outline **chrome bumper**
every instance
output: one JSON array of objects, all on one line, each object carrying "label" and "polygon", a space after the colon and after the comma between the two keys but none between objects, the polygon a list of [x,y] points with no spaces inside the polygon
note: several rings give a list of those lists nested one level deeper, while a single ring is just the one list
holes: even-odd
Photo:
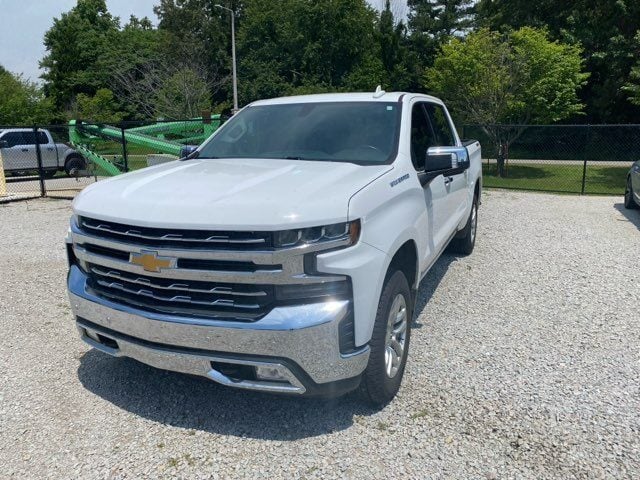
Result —
[{"label": "chrome bumper", "polygon": [[[225,385],[250,389],[284,393],[304,393],[326,384],[356,377],[365,369],[369,355],[368,345],[349,355],[340,354],[338,328],[341,321],[350,313],[350,301],[338,301],[277,308],[261,319],[252,323],[189,318],[141,311],[94,296],[86,289],[86,275],[75,265],[70,268],[68,283],[70,302],[83,340],[93,347],[115,356],[125,356],[162,369],[204,376]],[[214,367],[212,362],[217,362],[270,368],[278,371],[282,381],[238,380],[230,378]]]}]

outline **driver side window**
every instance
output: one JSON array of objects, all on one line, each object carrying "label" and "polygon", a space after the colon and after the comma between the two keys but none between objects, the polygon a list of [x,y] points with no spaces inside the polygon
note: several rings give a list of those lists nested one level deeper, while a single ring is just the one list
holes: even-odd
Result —
[{"label": "driver side window", "polygon": [[429,146],[455,146],[455,137],[443,107],[436,104],[426,104],[425,109],[429,122],[433,129],[434,135],[434,143]]},{"label": "driver side window", "polygon": [[23,137],[21,132],[7,132],[1,139],[6,142],[7,148],[13,147],[17,145],[24,145]]},{"label": "driver side window", "polygon": [[433,144],[434,135],[425,113],[424,103],[417,103],[412,107],[411,130],[411,156],[413,165],[416,170],[421,171],[425,169],[426,150]]}]

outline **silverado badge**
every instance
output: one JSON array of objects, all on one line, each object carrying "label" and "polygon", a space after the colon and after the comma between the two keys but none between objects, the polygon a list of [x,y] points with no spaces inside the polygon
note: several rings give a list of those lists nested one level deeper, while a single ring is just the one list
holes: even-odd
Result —
[{"label": "silverado badge", "polygon": [[139,253],[131,252],[129,260],[131,264],[142,266],[145,271],[154,272],[159,273],[162,269],[175,268],[177,262],[177,258],[158,256],[157,252],[143,250]]}]

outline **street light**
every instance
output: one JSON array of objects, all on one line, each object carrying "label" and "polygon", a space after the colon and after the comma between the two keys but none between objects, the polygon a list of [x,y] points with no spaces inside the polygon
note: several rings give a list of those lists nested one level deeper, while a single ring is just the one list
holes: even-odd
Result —
[{"label": "street light", "polygon": [[216,4],[213,6],[221,9],[226,10],[231,13],[231,25],[232,47],[232,60],[233,94],[233,105],[234,103],[233,111],[234,115],[238,110],[237,83],[236,63],[235,44],[235,15],[233,10],[227,7],[223,6],[219,4]]}]

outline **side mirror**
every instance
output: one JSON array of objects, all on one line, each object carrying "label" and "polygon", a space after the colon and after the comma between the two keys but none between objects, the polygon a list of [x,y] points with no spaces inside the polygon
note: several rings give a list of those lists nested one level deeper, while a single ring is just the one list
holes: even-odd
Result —
[{"label": "side mirror", "polygon": [[0,148],[9,148],[8,142],[5,140],[0,140]]},{"label": "side mirror", "polygon": [[425,161],[425,170],[428,172],[433,172],[454,169],[461,169],[463,170],[469,167],[469,157],[466,147],[432,147],[427,150]]},{"label": "side mirror", "polygon": [[197,150],[198,146],[192,145],[186,145],[181,148],[180,153],[180,158],[185,158],[192,154],[193,152]]}]

